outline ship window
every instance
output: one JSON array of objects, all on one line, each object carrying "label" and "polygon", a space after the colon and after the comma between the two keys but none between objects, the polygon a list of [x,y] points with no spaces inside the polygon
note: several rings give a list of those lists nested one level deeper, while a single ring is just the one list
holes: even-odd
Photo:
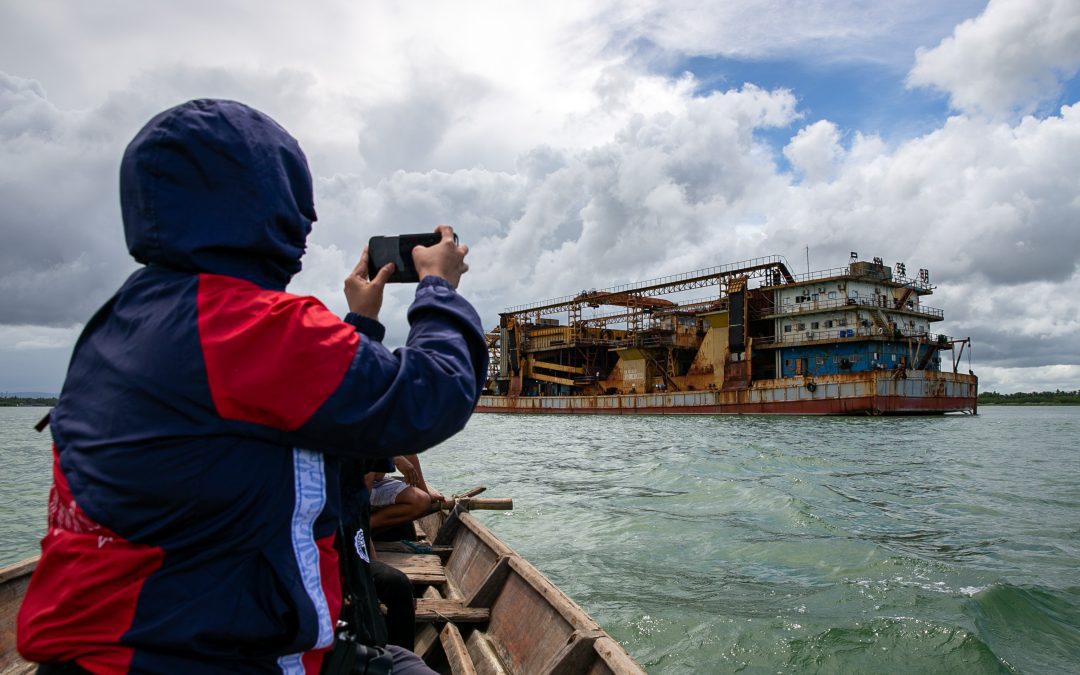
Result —
[{"label": "ship window", "polygon": [[838,327],[839,326],[845,326],[847,325],[847,321],[846,317],[841,317],[837,322]]},{"label": "ship window", "polygon": [[816,366],[820,367],[824,365],[824,357],[820,356],[817,356],[815,360]]},{"label": "ship window", "polygon": [[818,321],[815,321],[811,323],[811,327],[814,331],[820,328],[820,325]]},{"label": "ship window", "polygon": [[853,289],[851,292],[851,297],[853,298],[857,298],[859,297],[859,293],[857,289]]},{"label": "ship window", "polygon": [[783,300],[783,304],[787,305],[792,304],[792,299],[789,295],[789,297],[785,297]]},{"label": "ship window", "polygon": [[814,302],[818,301],[819,295],[818,293],[814,293],[811,297]]},{"label": "ship window", "polygon": [[805,324],[803,323],[798,323],[797,326],[797,330],[801,330],[799,331],[805,330]]},{"label": "ship window", "polygon": [[833,300],[837,299],[837,292],[835,291],[830,291],[828,294],[828,299]]},{"label": "ship window", "polygon": [[826,320],[825,323],[825,327],[828,328],[832,328],[834,324],[833,320]]},{"label": "ship window", "polygon": [[786,333],[790,333],[792,328],[791,324],[785,324],[784,327],[784,332]]}]

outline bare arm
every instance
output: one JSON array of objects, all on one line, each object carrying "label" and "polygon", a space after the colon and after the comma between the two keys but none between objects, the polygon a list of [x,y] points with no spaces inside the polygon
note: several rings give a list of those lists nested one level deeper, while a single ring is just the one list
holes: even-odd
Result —
[{"label": "bare arm", "polygon": [[444,496],[436,489],[428,486],[422,472],[421,464],[416,454],[404,455],[404,457],[412,466],[417,476],[418,482],[414,484],[419,488],[425,491],[431,496],[432,500],[443,500]]},{"label": "bare arm", "polygon": [[422,475],[419,471],[419,464],[416,455],[398,456],[394,458],[396,469],[401,472],[404,478],[404,482],[410,485],[424,489]]}]

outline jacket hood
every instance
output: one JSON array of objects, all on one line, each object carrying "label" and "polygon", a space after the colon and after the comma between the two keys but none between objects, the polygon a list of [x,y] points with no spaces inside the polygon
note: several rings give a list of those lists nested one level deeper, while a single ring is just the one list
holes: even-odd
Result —
[{"label": "jacket hood", "polygon": [[220,100],[193,100],[156,115],[133,139],[124,153],[120,171],[121,207],[128,250],[137,261],[189,272],[220,274],[244,278],[266,288],[283,289],[300,268],[306,239],[316,218],[311,177],[306,158],[295,139],[269,117],[239,102]]}]

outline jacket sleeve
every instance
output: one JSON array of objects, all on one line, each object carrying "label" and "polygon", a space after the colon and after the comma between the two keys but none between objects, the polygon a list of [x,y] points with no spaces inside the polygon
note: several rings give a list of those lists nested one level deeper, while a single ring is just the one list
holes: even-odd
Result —
[{"label": "jacket sleeve", "polygon": [[430,448],[461,430],[471,415],[486,380],[487,351],[480,319],[472,306],[443,279],[429,276],[421,282],[407,316],[411,327],[405,346],[391,352],[381,344],[382,326],[373,327],[362,318],[355,319],[357,331],[362,334],[356,353],[338,388],[299,430],[297,441],[307,447],[345,454],[382,455],[412,454]]},{"label": "jacket sleeve", "polygon": [[381,344],[382,325],[352,314],[343,323],[316,300],[261,289],[221,277],[204,275],[199,287],[199,332],[212,400],[219,415],[252,431],[294,446],[349,455],[384,456],[417,452],[435,445],[463,428],[476,404],[485,379],[487,364],[486,347],[479,317],[470,304],[443,279],[428,276],[418,285],[415,299],[407,314],[411,327],[406,346],[392,352]]}]

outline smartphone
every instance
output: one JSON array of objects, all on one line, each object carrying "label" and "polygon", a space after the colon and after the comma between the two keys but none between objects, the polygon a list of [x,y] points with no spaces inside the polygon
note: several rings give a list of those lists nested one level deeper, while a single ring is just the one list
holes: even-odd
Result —
[{"label": "smartphone", "polygon": [[[431,246],[439,243],[442,239],[441,233],[436,232],[420,234],[408,234],[389,236],[374,236],[369,241],[368,248],[369,264],[368,269],[369,279],[374,278],[380,268],[390,262],[395,263],[395,270],[388,280],[389,283],[412,283],[420,281],[412,256],[412,249],[417,246]],[[456,232],[453,237],[454,245],[459,244]]]}]

